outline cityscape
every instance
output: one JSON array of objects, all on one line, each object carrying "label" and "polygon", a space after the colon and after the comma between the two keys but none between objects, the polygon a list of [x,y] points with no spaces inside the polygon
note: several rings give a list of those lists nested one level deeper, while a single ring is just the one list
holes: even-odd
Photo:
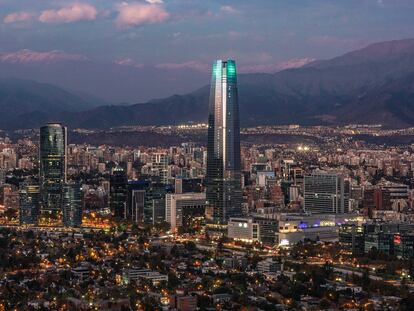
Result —
[{"label": "cityscape", "polygon": [[[405,18],[407,8],[414,9],[409,2],[374,1],[360,4],[361,13],[373,17],[362,22],[365,27],[383,25],[392,29],[373,42],[362,33],[345,43],[347,53],[337,56],[339,50],[321,51],[320,42],[309,40],[306,58],[270,65],[271,57],[256,58],[257,63],[248,63],[251,47],[233,42],[234,50],[211,53],[210,44],[193,48],[203,62],[141,64],[130,58],[119,59],[112,65],[92,61],[90,55],[110,55],[131,50],[143,59],[186,56],[189,47],[180,40],[181,51],[177,54],[176,40],[169,43],[171,55],[163,53],[164,44],[154,43],[149,52],[130,43],[116,48],[100,36],[111,18],[114,29],[105,34],[115,40],[147,41],[146,32],[156,37],[168,31],[159,24],[178,29],[189,15],[195,28],[214,29],[216,25],[204,26],[203,18],[213,18],[219,27],[227,26],[226,18],[238,23],[242,30],[229,36],[243,41],[249,30],[266,33],[276,25],[270,22],[281,7],[303,14],[303,24],[313,24],[321,12],[336,17],[356,8],[356,4],[298,1],[306,7],[263,1],[264,11],[256,4],[228,1],[195,6],[190,12],[180,1],[155,0],[123,2],[114,7],[103,1],[77,2],[50,6],[22,5],[4,1],[5,16],[1,11],[0,39],[9,50],[15,43],[34,44],[23,32],[43,32],[39,46],[70,45],[75,38],[85,40],[93,28],[97,46],[83,45],[85,56],[77,52],[20,50],[14,53],[0,51],[0,193],[0,311],[65,310],[141,311],[154,310],[166,311],[375,310],[414,310],[414,103],[414,39],[388,37],[395,31],[414,27],[412,20],[386,25],[379,10]],[[243,10],[258,14],[251,25]],[[257,50],[268,48],[262,40],[252,42]],[[116,78],[121,85],[135,81],[129,92],[115,83]],[[62,87],[61,75],[74,82]],[[336,45],[338,41],[324,38],[323,44]],[[114,87],[112,93],[103,86],[110,80]],[[222,36],[208,36],[211,41],[223,40]],[[108,72],[106,83],[97,73]],[[57,35],[67,36],[68,43],[63,43]],[[115,66],[134,70],[127,74]],[[187,36],[177,30],[172,37]],[[146,70],[142,79],[135,71]],[[313,33],[300,27],[306,37]],[[292,38],[292,46],[303,47]],[[302,22],[288,21],[291,27]],[[86,71],[91,74],[79,83]],[[198,36],[205,30],[193,29]],[[340,19],[340,24],[353,23]]]}]

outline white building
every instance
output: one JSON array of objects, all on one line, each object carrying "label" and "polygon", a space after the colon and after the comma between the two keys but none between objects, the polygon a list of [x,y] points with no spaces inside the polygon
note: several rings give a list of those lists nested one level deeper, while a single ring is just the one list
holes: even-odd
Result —
[{"label": "white building", "polygon": [[170,225],[172,231],[176,231],[179,227],[186,227],[190,225],[192,220],[197,217],[203,217],[205,212],[206,202],[206,193],[193,193],[175,194],[166,194],[166,220]]},{"label": "white building", "polygon": [[260,240],[259,228],[259,224],[255,222],[253,218],[230,218],[228,225],[228,237],[239,241],[251,243]]}]

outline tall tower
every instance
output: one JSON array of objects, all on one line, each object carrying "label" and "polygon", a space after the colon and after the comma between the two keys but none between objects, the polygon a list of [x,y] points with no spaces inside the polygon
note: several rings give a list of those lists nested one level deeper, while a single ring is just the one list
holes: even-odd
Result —
[{"label": "tall tower", "polygon": [[59,123],[48,123],[48,124],[40,128],[40,152],[39,156],[40,160],[40,183],[42,198],[42,212],[46,217],[50,217],[52,222],[54,222],[61,219],[62,205],[62,192],[64,183],[66,183],[67,167],[66,156],[67,158],[67,128]]},{"label": "tall tower", "polygon": [[208,220],[215,224],[227,224],[228,218],[236,216],[240,216],[242,199],[241,182],[240,136],[239,113],[236,68],[234,59],[225,61],[218,60],[213,65],[213,71],[211,85],[209,108],[207,157],[206,194],[208,208],[209,212],[207,215]]},{"label": "tall tower", "polygon": [[116,218],[121,219],[125,219],[126,217],[127,189],[128,180],[126,173],[122,167],[118,166],[114,168],[110,177],[110,209]]}]

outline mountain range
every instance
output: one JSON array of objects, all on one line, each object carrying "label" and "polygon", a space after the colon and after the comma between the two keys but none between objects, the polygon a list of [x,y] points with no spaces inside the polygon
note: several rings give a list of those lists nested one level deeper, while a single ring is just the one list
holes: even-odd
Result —
[{"label": "mountain range", "polygon": [[[288,69],[272,74],[265,73],[239,74],[238,81],[241,125],[248,126],[271,124],[299,124],[308,125],[327,124],[336,125],[353,123],[382,124],[387,127],[401,127],[414,126],[414,39],[400,40],[377,43],[329,60],[314,61],[299,68]],[[0,80],[0,108],[7,113],[0,114],[0,128],[16,128],[37,126],[49,120],[59,120],[72,127],[93,128],[102,128],[125,125],[147,125],[178,124],[188,122],[205,122],[207,118],[209,88],[207,84],[193,92],[131,105],[109,105],[104,103],[98,107],[99,100],[80,93],[74,94],[53,86],[29,81],[13,80]]]}]

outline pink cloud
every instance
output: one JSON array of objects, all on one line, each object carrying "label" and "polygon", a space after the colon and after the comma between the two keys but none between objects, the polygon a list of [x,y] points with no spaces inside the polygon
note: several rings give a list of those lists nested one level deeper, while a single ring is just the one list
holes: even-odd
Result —
[{"label": "pink cloud", "polygon": [[33,13],[25,12],[14,12],[12,13],[7,15],[3,20],[4,23],[9,24],[9,23],[26,22],[31,20],[34,18],[34,14]]},{"label": "pink cloud", "polygon": [[39,17],[39,21],[45,23],[70,23],[85,20],[95,20],[97,16],[98,12],[96,8],[90,4],[80,3],[75,3],[75,4],[62,8],[58,10],[46,10],[41,13]]},{"label": "pink cloud", "polygon": [[159,64],[155,66],[156,68],[167,69],[173,69],[171,70],[178,69],[191,69],[203,72],[209,72],[211,66],[207,64],[201,62],[193,61],[186,61],[188,62],[178,63],[165,63]]},{"label": "pink cloud", "polygon": [[161,4],[157,1],[158,2],[144,3],[126,3],[121,4],[118,8],[118,16],[116,20],[116,25],[122,28],[141,25],[144,24],[160,23],[168,19],[170,15]]},{"label": "pink cloud", "polygon": [[144,64],[138,63],[133,60],[130,58],[122,58],[114,61],[115,64],[123,66],[128,66],[136,68],[140,68],[144,67]]},{"label": "pink cloud", "polygon": [[47,63],[62,61],[85,61],[89,59],[86,56],[78,54],[71,54],[63,52],[64,51],[55,50],[43,52],[38,52],[26,49],[20,50],[15,52],[5,53],[0,53],[0,62],[17,63],[38,63],[42,62]]}]

